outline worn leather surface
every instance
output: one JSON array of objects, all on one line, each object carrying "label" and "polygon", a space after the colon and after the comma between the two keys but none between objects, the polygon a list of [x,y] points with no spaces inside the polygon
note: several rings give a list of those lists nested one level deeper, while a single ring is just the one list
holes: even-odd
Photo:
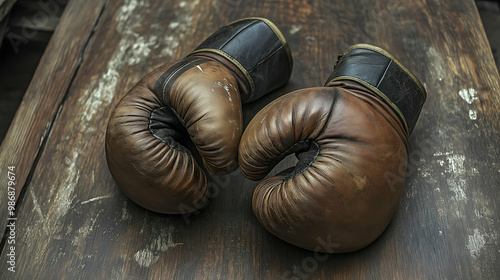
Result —
[{"label": "worn leather surface", "polygon": [[[235,60],[243,73],[248,77],[251,90],[241,95],[244,103],[253,101],[259,98],[264,94],[282,86],[288,81],[292,71],[293,63],[288,44],[282,34],[274,24],[266,19],[258,18],[247,18],[225,26],[221,28],[199,45],[193,52],[195,54],[202,52],[214,52],[232,61]],[[250,44],[247,42],[257,42]]]},{"label": "worn leather surface", "polygon": [[340,55],[336,65],[330,76],[327,80],[326,87],[330,81],[342,80],[346,79],[363,82],[376,93],[387,99],[386,102],[398,113],[409,134],[412,132],[420,113],[422,107],[426,99],[427,94],[423,86],[418,80],[401,62],[385,51],[375,46],[364,44],[359,44],[351,47]]},{"label": "worn leather surface", "polygon": [[[174,214],[192,212],[206,205],[208,192],[206,176],[204,170],[216,174],[228,173],[237,168],[237,150],[242,131],[242,95],[248,95],[251,90],[247,77],[233,61],[209,50],[210,37],[205,43],[206,49],[179,60],[171,62],[151,72],[141,80],[126,94],[113,111],[109,121],[106,136],[106,152],[108,167],[115,181],[128,196],[139,205],[156,212]],[[257,37],[238,37],[239,33],[231,34],[227,32],[223,35],[238,40],[243,45],[259,45],[257,49],[244,49],[245,52],[260,51],[266,48],[259,41],[254,41]],[[272,89],[288,82],[289,75],[274,75],[265,82],[271,86],[265,89]],[[288,68],[289,61],[280,61],[287,64],[279,66]],[[259,57],[247,53],[249,63],[252,57]],[[258,92],[259,96],[268,92]],[[272,29],[266,31],[275,34]]]},{"label": "worn leather surface", "polygon": [[[298,159],[296,165],[262,181],[255,190],[252,205],[254,213],[261,224],[273,234],[294,245],[311,250],[332,253],[350,252],[365,247],[376,239],[388,225],[398,205],[406,174],[408,150],[408,134],[399,116],[380,96],[358,82],[348,79],[328,82],[328,87],[308,88],[289,93],[267,105],[251,120],[242,137],[239,149],[239,164],[244,175],[253,180],[262,180],[281,159],[294,152]],[[401,92],[401,96],[410,96],[421,93],[412,89],[406,92]],[[372,75],[379,76],[380,72],[372,71]]]}]

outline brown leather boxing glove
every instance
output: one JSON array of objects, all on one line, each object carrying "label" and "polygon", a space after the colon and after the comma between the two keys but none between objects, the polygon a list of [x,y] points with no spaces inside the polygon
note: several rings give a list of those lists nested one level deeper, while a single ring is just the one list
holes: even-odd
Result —
[{"label": "brown leather boxing glove", "polygon": [[105,142],[108,167],[114,179],[128,197],[143,207],[156,212],[172,214],[184,213],[197,210],[206,204],[208,195],[207,180],[200,161],[210,173],[228,173],[237,167],[237,150],[242,131],[242,103],[252,101],[285,84],[289,79],[292,68],[292,58],[286,41],[276,26],[268,20],[260,18],[246,18],[227,25],[218,30],[186,57],[162,66],[145,76],[124,96],[112,113],[108,125]]},{"label": "brown leather boxing glove", "polygon": [[265,177],[277,163],[290,154],[295,153],[299,162],[295,166],[263,181],[256,188],[253,198],[253,210],[260,223],[273,234],[290,243],[303,248],[320,252],[349,252],[365,247],[376,239],[384,230],[390,221],[397,207],[403,187],[408,155],[408,138],[416,122],[426,97],[426,92],[417,78],[395,58],[380,48],[369,45],[354,45],[341,55],[325,87],[302,89],[283,96],[270,103],[255,116],[244,131],[239,148],[239,163],[244,176],[254,180],[259,180]]}]

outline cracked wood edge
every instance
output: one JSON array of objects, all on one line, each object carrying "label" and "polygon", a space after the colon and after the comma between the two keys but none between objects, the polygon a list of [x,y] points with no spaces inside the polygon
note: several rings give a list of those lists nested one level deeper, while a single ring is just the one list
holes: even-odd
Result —
[{"label": "cracked wood edge", "polygon": [[[69,1],[59,21],[66,24],[60,24],[56,29],[37,67],[36,71],[19,107],[3,142],[0,148],[0,182],[7,182],[7,166],[15,166],[16,182],[16,208],[22,199],[23,189],[36,165],[37,156],[43,151],[44,144],[52,128],[52,124],[57,117],[62,104],[78,70],[87,47],[92,39],[93,33],[106,5],[106,0],[99,0],[98,2],[74,1]],[[7,221],[7,192],[0,192],[0,199],[2,207],[0,214],[1,227],[5,232]],[[80,34],[72,40],[63,39],[69,34]]]}]

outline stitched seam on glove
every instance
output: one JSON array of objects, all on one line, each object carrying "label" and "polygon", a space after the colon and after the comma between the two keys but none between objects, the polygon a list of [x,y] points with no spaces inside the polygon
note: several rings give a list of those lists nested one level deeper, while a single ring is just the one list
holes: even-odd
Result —
[{"label": "stitched seam on glove", "polygon": [[349,76],[339,76],[328,82],[332,82],[336,81],[349,80],[356,82],[362,85],[372,92],[377,96],[382,99],[382,101],[389,105],[394,111],[398,116],[403,124],[404,127],[407,134],[409,133],[408,123],[407,122],[405,117],[399,108],[382,92],[377,88],[370,84],[358,78]]},{"label": "stitched seam on glove", "polygon": [[249,73],[253,72],[253,71],[263,63],[265,62],[270,58],[274,56],[277,52],[281,51],[281,50],[285,47],[281,46],[266,57],[263,59],[252,68],[253,69],[248,70]]},{"label": "stitched seam on glove", "polygon": [[257,19],[262,20],[264,23],[268,25],[278,38],[282,44],[282,45],[285,49],[285,51],[287,54],[288,59],[289,63],[290,71],[291,72],[293,68],[293,61],[290,49],[288,43],[285,38],[281,31],[279,29],[274,23],[267,19],[263,18],[258,18],[258,17],[254,19]]},{"label": "stitched seam on glove", "polygon": [[211,59],[203,57],[203,58],[188,59],[180,62],[173,67],[168,70],[164,73],[162,75],[157,81],[155,87],[157,94],[165,105],[170,105],[169,95],[171,88],[178,78],[184,73],[190,69],[194,67],[195,64],[201,64],[207,61],[210,61]]}]

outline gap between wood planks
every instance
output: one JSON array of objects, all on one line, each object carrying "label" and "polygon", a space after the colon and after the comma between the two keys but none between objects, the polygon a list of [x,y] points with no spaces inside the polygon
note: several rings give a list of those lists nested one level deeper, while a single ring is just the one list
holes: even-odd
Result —
[{"label": "gap between wood planks", "polygon": [[[90,43],[94,37],[97,29],[101,23],[103,17],[110,0],[106,0],[101,9],[93,27],[84,45],[84,47],[80,55],[77,60],[76,67],[70,82],[58,107],[58,109],[52,120],[48,122],[46,127],[42,134],[42,138],[32,165],[30,166],[30,170],[27,176],[24,184],[21,189],[17,200],[16,201],[16,209],[21,205],[27,192],[37,165],[46,145],[48,138],[49,138],[54,124],[58,119],[64,105],[68,97],[70,90],[79,71],[82,63],[90,46]],[[1,251],[3,254],[7,239],[2,237],[0,244],[0,253]],[[3,237],[8,235],[10,229],[5,226]]]}]

